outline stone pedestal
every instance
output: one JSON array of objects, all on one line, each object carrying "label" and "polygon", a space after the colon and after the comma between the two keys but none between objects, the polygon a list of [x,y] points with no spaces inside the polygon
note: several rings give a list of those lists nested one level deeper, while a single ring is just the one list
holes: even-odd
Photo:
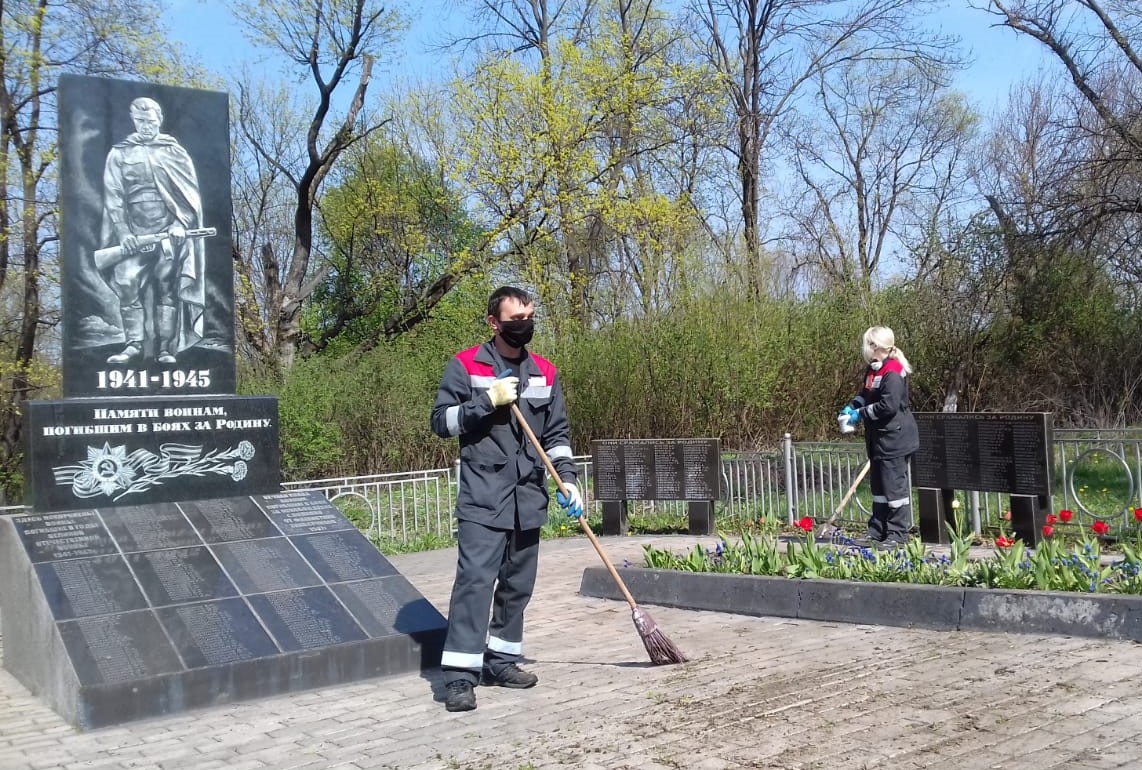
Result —
[{"label": "stone pedestal", "polygon": [[88,729],[200,707],[395,674],[438,665],[446,628],[445,619],[320,492],[296,492],[27,515],[0,519],[0,614],[3,618],[5,668],[76,727]]}]

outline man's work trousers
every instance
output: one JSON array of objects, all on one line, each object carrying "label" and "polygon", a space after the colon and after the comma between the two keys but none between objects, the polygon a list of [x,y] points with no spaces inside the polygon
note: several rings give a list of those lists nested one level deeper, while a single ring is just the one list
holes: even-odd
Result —
[{"label": "man's work trousers", "polygon": [[448,630],[441,662],[446,681],[466,680],[476,685],[483,667],[495,674],[507,664],[516,662],[521,658],[524,611],[532,595],[536,575],[540,530],[499,530],[472,521],[458,520],[458,564],[450,601]]},{"label": "man's work trousers", "polygon": [[869,477],[872,494],[872,514],[868,523],[868,535],[871,539],[884,542],[901,543],[907,542],[912,524],[912,513],[910,495],[909,462],[910,456],[871,460]]}]

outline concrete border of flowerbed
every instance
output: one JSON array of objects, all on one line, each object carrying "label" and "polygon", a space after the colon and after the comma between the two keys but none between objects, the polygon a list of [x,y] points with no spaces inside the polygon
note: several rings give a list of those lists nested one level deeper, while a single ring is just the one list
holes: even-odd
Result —
[{"label": "concrete border of flowerbed", "polygon": [[[639,604],[743,614],[939,630],[967,630],[1064,635],[1142,641],[1142,596],[970,588],[900,583],[883,583],[693,572],[639,568],[620,569],[620,574]],[[579,592],[585,596],[622,600],[622,595],[605,567],[585,568]]]}]

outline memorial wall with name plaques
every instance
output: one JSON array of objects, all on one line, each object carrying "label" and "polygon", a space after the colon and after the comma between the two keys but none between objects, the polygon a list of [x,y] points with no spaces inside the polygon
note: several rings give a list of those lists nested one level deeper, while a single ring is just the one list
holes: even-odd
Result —
[{"label": "memorial wall with name plaques", "polygon": [[77,727],[86,729],[198,707],[406,671],[437,664],[446,629],[446,620],[319,491],[292,491],[278,494],[16,516],[0,519],[0,548],[6,667]]},{"label": "memorial wall with name plaques", "polygon": [[59,81],[63,399],[26,403],[26,485],[31,515],[0,517],[0,612],[4,620],[3,666],[72,723],[84,729],[198,707],[438,666],[445,624],[439,613],[320,492],[281,493],[277,398],[235,395],[228,94],[138,82],[67,75]]},{"label": "memorial wall with name plaques", "polygon": [[1051,455],[1052,437],[1051,413],[972,413],[916,412],[915,416],[920,433],[920,448],[913,458],[912,479],[914,486],[924,488],[985,491],[1021,495],[1050,495],[1053,467]]},{"label": "memorial wall with name plaques", "polygon": [[593,499],[601,501],[656,500],[710,501],[721,497],[720,443],[717,439],[697,438],[676,439],[632,439],[598,440],[592,442]]}]

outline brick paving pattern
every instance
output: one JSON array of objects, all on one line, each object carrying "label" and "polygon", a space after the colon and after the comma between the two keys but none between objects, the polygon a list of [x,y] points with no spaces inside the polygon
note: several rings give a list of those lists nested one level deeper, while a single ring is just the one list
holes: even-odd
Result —
[{"label": "brick paving pattern", "polygon": [[[372,768],[525,770],[555,768],[847,770],[947,768],[958,770],[1101,770],[1142,767],[1142,649],[1135,643],[1034,635],[942,632],[745,616],[647,607],[665,633],[694,660],[681,666],[651,667],[625,604],[577,595],[582,568],[598,561],[587,540],[579,538],[542,543],[539,582],[528,616],[525,647],[540,686],[526,691],[478,687],[478,710],[456,715],[443,711],[440,672],[427,672],[207,709],[85,733],[75,731],[6,672],[0,672],[0,770],[57,770],[141,768],[148,770],[364,770]],[[442,610],[446,609],[456,554],[447,550],[391,557],[393,564]],[[639,562],[644,541],[686,550],[699,538],[604,538],[615,562]]]}]

